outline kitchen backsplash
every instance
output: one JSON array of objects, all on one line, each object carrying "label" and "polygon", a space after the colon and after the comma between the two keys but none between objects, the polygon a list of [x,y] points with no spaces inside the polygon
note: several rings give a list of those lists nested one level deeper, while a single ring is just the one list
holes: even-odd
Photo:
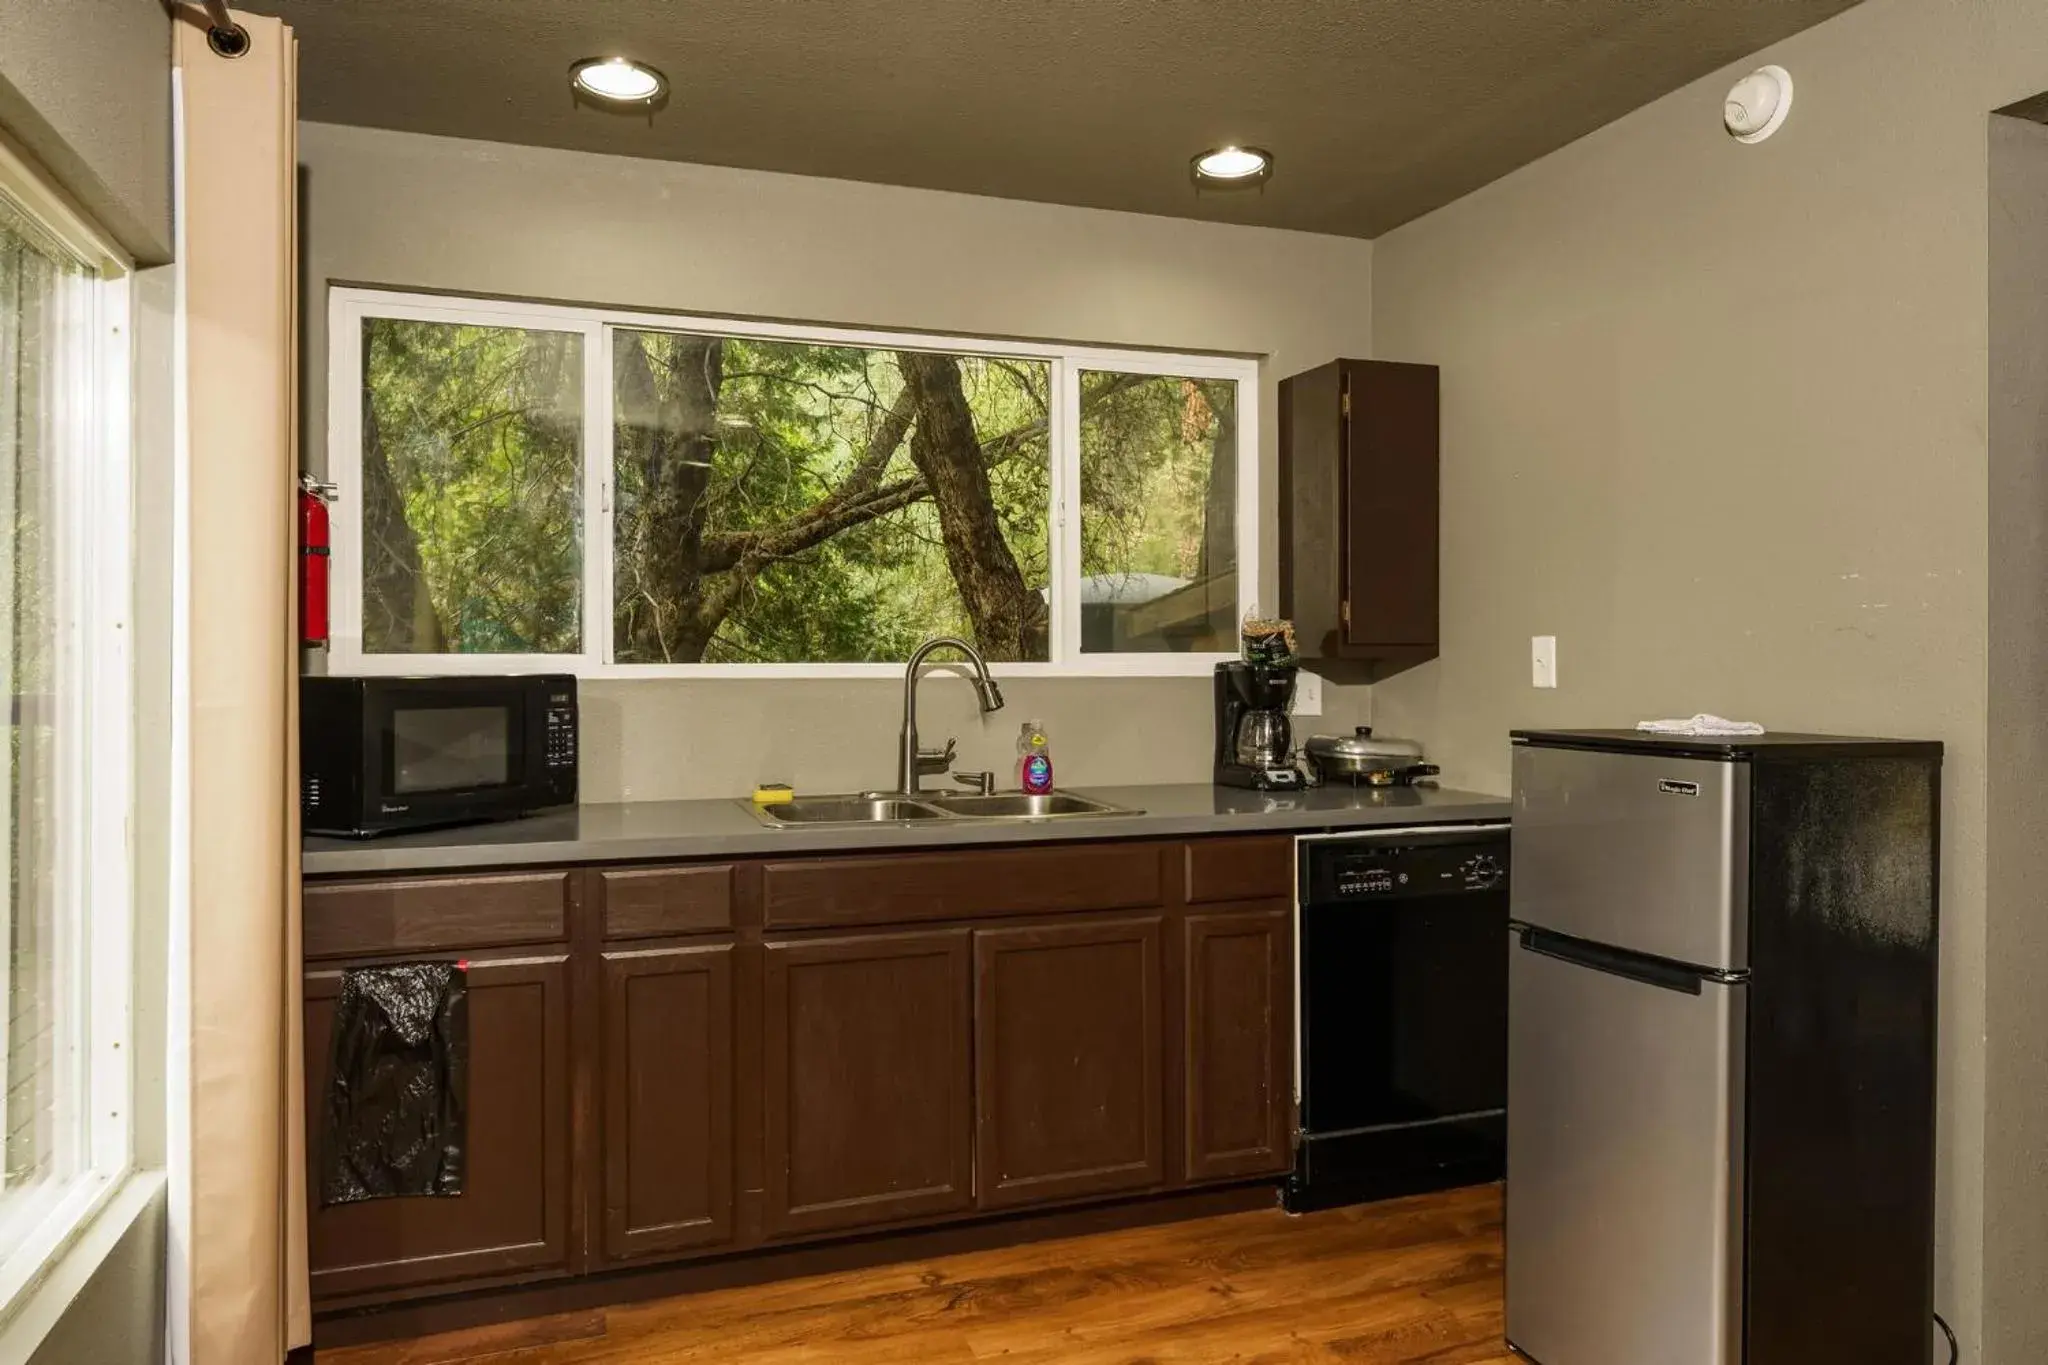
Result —
[{"label": "kitchen backsplash", "polygon": [[[586,803],[741,796],[761,781],[788,782],[811,792],[887,788],[895,781],[901,710],[901,679],[756,681],[724,680],[587,681],[582,686],[581,792]],[[1213,725],[1210,678],[1003,678],[1006,708],[985,718],[977,714],[970,685],[962,677],[932,671],[920,687],[920,733],[927,748],[958,738],[958,770],[994,770],[1011,787],[1017,730],[1027,720],[1041,721],[1051,736],[1057,783],[1063,786],[1209,781]],[[1343,730],[1369,721],[1370,688],[1324,685],[1322,716],[1300,720],[1297,734]]]}]

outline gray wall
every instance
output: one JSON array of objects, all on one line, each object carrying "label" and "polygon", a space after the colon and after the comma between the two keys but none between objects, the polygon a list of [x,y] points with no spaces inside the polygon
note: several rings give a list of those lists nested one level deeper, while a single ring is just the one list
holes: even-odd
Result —
[{"label": "gray wall", "polygon": [[172,242],[171,182],[170,21],[161,0],[0,0],[0,128],[39,160],[71,194],[144,265],[168,261]]},{"label": "gray wall", "polygon": [[[304,125],[308,462],[325,457],[325,285],[333,281],[961,333],[1247,353],[1263,356],[1261,447],[1266,505],[1272,505],[1275,380],[1342,354],[1365,355],[1370,331],[1372,245],[1361,241],[789,176],[311,124]],[[891,681],[636,681],[587,684],[583,780],[588,800],[733,795],[759,780],[791,780],[811,790],[871,786],[892,780],[899,690]],[[938,678],[926,686],[926,736],[959,735],[965,766],[1007,767],[1022,719],[1044,720],[1065,782],[1207,780],[1211,728],[1207,679],[1019,680],[1004,684],[1011,706],[986,723],[976,719],[967,687]],[[1326,689],[1326,724],[1363,719],[1368,689]],[[1267,517],[1266,583],[1276,563]]]},{"label": "gray wall", "polygon": [[1989,508],[1988,854],[1985,1262],[1991,1270],[1986,1299],[1987,1358],[2012,1361],[2048,1359],[2048,1317],[2037,1301],[2048,1278],[2048,1133],[2048,918],[2043,918],[2041,890],[2048,882],[2048,639],[2048,127],[1994,116],[1990,133],[1989,302],[1990,329]]},{"label": "gray wall", "polygon": [[[1980,1354],[1976,1344],[2035,1340],[2047,1313],[2037,1256],[2008,1261],[1987,1245],[1987,1207],[2038,1240],[2048,1186],[1986,1163],[1987,518],[1986,123],[1988,111],[2048,87],[2048,8],[2033,0],[1874,0],[1759,55],[1792,71],[1797,98],[1785,129],[1761,146],[1739,146],[1720,130],[1719,102],[1745,63],[1680,91],[1375,243],[1375,354],[1444,366],[1444,657],[1375,689],[1374,708],[1387,729],[1422,735],[1456,780],[1491,788],[1506,780],[1510,726],[1597,723],[1709,710],[1795,727],[1926,736],[1946,741],[1939,1302],[1966,1339],[1965,1360],[2021,1365],[2039,1352]],[[1561,688],[1529,688],[1529,637],[1559,637]],[[2003,1124],[2008,1095],[1991,1092],[1989,1122]]]}]

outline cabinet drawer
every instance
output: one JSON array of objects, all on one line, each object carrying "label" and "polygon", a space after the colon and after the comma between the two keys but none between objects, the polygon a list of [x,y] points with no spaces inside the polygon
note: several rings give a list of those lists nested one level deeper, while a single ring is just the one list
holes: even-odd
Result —
[{"label": "cabinet drawer", "polygon": [[1190,842],[1186,847],[1187,899],[1190,903],[1215,903],[1290,898],[1293,886],[1294,840],[1285,836],[1250,838],[1233,837]]},{"label": "cabinet drawer", "polygon": [[769,864],[764,873],[766,923],[777,928],[865,923],[901,923],[995,915],[1152,907],[1162,902],[1161,844],[1079,844],[1012,849],[979,849],[957,853],[850,859],[840,858]]},{"label": "cabinet drawer", "polygon": [[310,959],[502,946],[558,940],[566,936],[567,873],[549,872],[307,885],[303,900],[304,955]]},{"label": "cabinet drawer", "polygon": [[731,928],[734,872],[731,865],[605,871],[601,875],[605,935],[610,938],[630,938],[721,931]]}]

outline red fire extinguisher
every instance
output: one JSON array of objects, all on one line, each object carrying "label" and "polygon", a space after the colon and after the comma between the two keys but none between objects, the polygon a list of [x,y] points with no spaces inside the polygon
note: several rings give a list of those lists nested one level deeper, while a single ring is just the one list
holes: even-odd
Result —
[{"label": "red fire extinguisher", "polygon": [[329,598],[331,543],[328,504],[336,494],[336,485],[321,482],[306,474],[301,474],[299,497],[300,559],[299,584],[299,613],[302,644],[309,646],[326,646],[329,642]]}]

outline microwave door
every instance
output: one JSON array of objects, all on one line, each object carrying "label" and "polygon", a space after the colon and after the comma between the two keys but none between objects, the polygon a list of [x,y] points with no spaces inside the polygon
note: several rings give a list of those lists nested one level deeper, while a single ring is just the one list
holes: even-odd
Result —
[{"label": "microwave door", "polygon": [[515,749],[511,706],[501,704],[395,707],[391,713],[389,750],[392,778],[389,790],[400,797],[501,788],[514,783]]},{"label": "microwave door", "polygon": [[524,693],[514,688],[486,689],[468,686],[458,689],[407,688],[389,693],[369,721],[370,790],[377,792],[377,815],[412,824],[487,816],[519,805],[529,785],[527,770],[530,752]]}]

